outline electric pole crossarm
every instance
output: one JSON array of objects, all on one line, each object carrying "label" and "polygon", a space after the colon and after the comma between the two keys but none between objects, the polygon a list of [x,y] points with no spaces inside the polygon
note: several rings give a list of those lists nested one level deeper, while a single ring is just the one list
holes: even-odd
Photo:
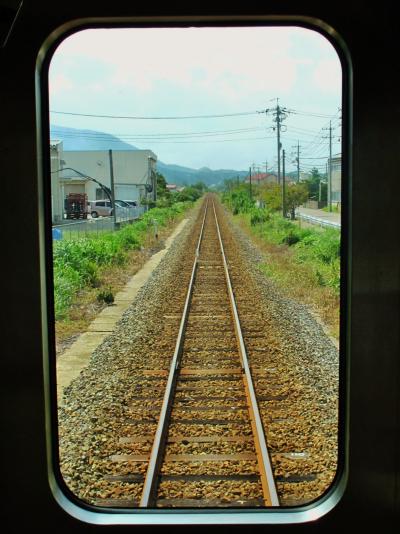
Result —
[{"label": "electric pole crossarm", "polygon": [[282,146],[281,141],[281,124],[283,120],[287,117],[287,108],[281,108],[277,102],[277,105],[274,114],[274,122],[276,122],[277,140],[277,144],[278,166],[278,184],[282,183],[281,182],[281,170],[280,166],[281,154],[280,156]]}]

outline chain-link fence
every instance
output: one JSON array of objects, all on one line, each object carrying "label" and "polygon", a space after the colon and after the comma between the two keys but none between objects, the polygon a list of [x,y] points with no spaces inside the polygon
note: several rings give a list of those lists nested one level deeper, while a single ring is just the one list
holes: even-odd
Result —
[{"label": "chain-link fence", "polygon": [[71,222],[71,220],[66,220],[62,223],[52,227],[53,240],[70,239],[78,239],[90,236],[98,235],[105,232],[111,232],[116,230],[125,224],[131,223],[141,217],[146,210],[146,206],[140,206],[127,209],[119,208],[117,214],[115,221],[113,216],[109,217],[103,217],[91,218],[89,215],[88,219]]}]

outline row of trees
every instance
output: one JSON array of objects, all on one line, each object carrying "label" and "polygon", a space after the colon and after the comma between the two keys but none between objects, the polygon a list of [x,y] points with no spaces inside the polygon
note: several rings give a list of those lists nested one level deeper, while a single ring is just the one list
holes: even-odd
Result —
[{"label": "row of trees", "polygon": [[[275,183],[269,183],[253,184],[241,182],[236,178],[224,181],[223,191],[225,194],[225,200],[229,196],[233,202],[232,209],[234,213],[245,212],[257,202],[261,207],[265,207],[272,211],[283,211],[283,200],[282,185]],[[286,183],[285,192],[285,214],[294,220],[295,216],[295,209],[309,200],[326,200],[327,196],[327,185],[320,173],[315,167],[311,172],[310,177],[298,183]]]},{"label": "row of trees", "polygon": [[[237,177],[224,181],[222,192],[229,193],[234,201],[233,212],[242,212],[255,205],[256,200],[261,207],[265,207],[273,211],[282,211],[283,198],[281,185],[274,183],[251,184],[240,181]],[[297,183],[287,183],[285,189],[285,206],[286,216],[295,219],[295,209],[309,200],[327,201],[327,184],[323,177],[315,167],[307,179]],[[168,207],[177,202],[188,201],[195,201],[203,195],[208,189],[206,185],[200,181],[192,185],[184,187],[181,191],[168,191],[166,179],[161,173],[157,172],[157,201],[148,203],[150,207]]]},{"label": "row of trees", "polygon": [[157,180],[157,198],[156,202],[152,201],[148,201],[149,207],[169,207],[178,202],[195,201],[203,195],[208,188],[204,183],[200,181],[190,186],[186,186],[180,191],[170,191],[167,187],[167,183],[165,178],[161,173],[157,172],[156,174]]}]

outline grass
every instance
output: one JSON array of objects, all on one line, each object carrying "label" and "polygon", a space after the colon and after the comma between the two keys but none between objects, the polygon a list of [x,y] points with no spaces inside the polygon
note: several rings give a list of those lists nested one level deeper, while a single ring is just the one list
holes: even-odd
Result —
[{"label": "grass", "polygon": [[264,254],[267,260],[258,267],[262,272],[274,281],[287,296],[308,305],[325,326],[329,334],[337,340],[339,339],[340,314],[340,232],[335,229],[316,227],[300,227],[298,222],[291,222],[273,214],[266,219],[253,213],[235,215],[233,218]]},{"label": "grass", "polygon": [[[152,254],[163,247],[163,242],[193,203],[186,203],[172,209],[170,208],[150,210],[151,218],[145,219],[111,234],[74,241],[56,241],[54,248],[54,289],[56,313],[56,339],[58,352],[71,343],[78,334],[84,332],[99,312],[111,303],[111,297],[123,288],[130,278],[142,267]],[[157,236],[155,230],[153,221],[157,222]]]},{"label": "grass", "polygon": [[[341,213],[340,204],[336,202],[337,203],[332,203],[331,210],[331,212],[336,213]],[[321,209],[326,212],[330,212],[329,207],[327,206]]]}]

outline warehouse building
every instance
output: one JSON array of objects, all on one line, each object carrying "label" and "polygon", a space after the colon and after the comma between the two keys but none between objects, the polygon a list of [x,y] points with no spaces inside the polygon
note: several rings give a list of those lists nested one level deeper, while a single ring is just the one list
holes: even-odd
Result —
[{"label": "warehouse building", "polygon": [[51,159],[52,211],[54,224],[64,219],[64,200],[69,193],[86,193],[88,201],[108,199],[107,191],[114,189],[115,199],[135,201],[139,203],[143,200],[156,200],[156,168],[157,156],[150,150],[125,150],[115,151],[111,150],[89,151],[63,151],[62,141],[51,141],[50,146]]}]

